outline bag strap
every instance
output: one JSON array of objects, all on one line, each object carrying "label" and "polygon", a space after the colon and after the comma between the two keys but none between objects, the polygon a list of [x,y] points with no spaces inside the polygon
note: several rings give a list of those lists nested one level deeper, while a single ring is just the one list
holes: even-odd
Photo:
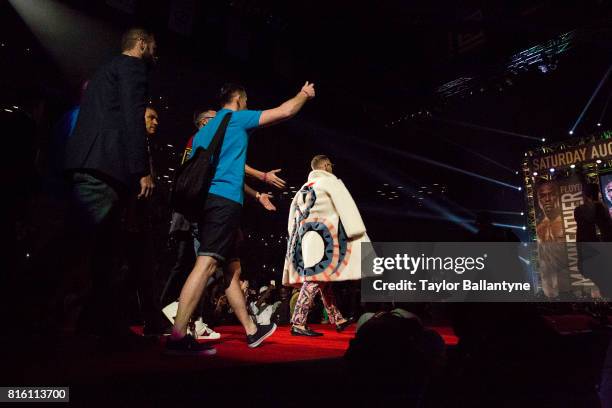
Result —
[{"label": "bag strap", "polygon": [[232,112],[228,112],[223,118],[208,148],[209,151],[210,149],[214,158],[214,162],[217,163],[218,161],[220,151],[223,144],[224,138],[226,131],[228,125],[232,115]]}]

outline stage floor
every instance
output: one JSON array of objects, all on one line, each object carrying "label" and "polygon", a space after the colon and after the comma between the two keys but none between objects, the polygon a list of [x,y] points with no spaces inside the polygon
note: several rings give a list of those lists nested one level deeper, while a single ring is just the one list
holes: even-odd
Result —
[{"label": "stage floor", "polygon": [[[231,406],[323,406],[361,403],[365,395],[361,391],[367,390],[371,397],[378,395],[370,389],[355,387],[353,382],[344,383],[348,369],[342,357],[355,334],[355,325],[343,333],[336,333],[332,325],[311,325],[326,335],[319,338],[293,337],[288,326],[282,327],[259,348],[249,350],[240,326],[224,326],[215,328],[223,337],[214,342],[218,351],[215,356],[188,357],[164,356],[164,340],[155,340],[143,347],[129,351],[113,352],[101,350],[92,338],[71,335],[51,337],[35,333],[19,338],[19,343],[5,349],[12,354],[2,361],[7,363],[0,372],[7,378],[1,383],[55,386],[70,386],[71,406],[172,406],[196,403],[222,402]],[[550,376],[544,396],[564,400],[571,394],[583,397],[593,391],[584,385],[595,384],[594,374],[598,372],[608,342],[595,347],[592,335],[584,331],[588,318],[569,316],[555,316],[554,321],[558,337],[546,338],[545,349],[550,349],[550,355],[530,368],[531,378],[523,370],[528,364],[508,365],[506,361],[487,360],[487,366],[504,375],[483,378],[502,384],[516,378],[515,367],[528,384],[536,384],[532,377],[540,378],[543,369],[561,376]],[[448,406],[455,398],[445,399],[444,395],[453,395],[472,388],[456,388],[455,384],[463,378],[464,365],[455,353],[455,347],[449,347],[447,366],[436,394],[442,395],[442,403],[434,406]],[[449,326],[430,327],[441,335],[448,346],[456,345],[457,339]],[[484,387],[482,391],[494,400],[500,389]],[[568,320],[573,324],[562,324],[564,330],[559,330],[559,322]],[[569,373],[563,367],[572,367]],[[482,372],[477,368],[472,374]],[[566,335],[567,331],[578,335]]]},{"label": "stage floor", "polygon": [[[279,327],[276,332],[259,347],[255,349],[248,349],[242,327],[238,326],[221,326],[214,329],[221,334],[221,339],[210,341],[218,349],[215,356],[181,357],[163,355],[165,339],[155,340],[149,345],[140,349],[119,352],[101,351],[94,346],[90,339],[68,337],[55,342],[38,342],[20,368],[25,378],[35,382],[60,381],[85,383],[95,383],[108,376],[119,375],[124,376],[165,374],[206,371],[213,369],[279,363],[293,363],[342,357],[355,333],[355,324],[342,333],[337,333],[332,325],[310,325],[313,329],[322,332],[325,336],[314,338],[290,335],[290,326]],[[448,346],[458,343],[450,327],[431,327],[441,334]],[[134,327],[135,332],[141,332],[141,327]]]}]

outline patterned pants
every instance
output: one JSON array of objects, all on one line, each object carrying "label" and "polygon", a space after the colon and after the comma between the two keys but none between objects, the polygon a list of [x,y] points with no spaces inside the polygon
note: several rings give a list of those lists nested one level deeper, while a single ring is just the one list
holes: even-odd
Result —
[{"label": "patterned pants", "polygon": [[315,297],[318,291],[321,293],[323,304],[326,310],[331,324],[337,324],[337,322],[342,321],[343,317],[335,303],[335,298],[330,283],[304,282],[302,285],[300,292],[291,321],[292,324],[300,326],[305,326],[307,321],[308,314],[313,305]]}]

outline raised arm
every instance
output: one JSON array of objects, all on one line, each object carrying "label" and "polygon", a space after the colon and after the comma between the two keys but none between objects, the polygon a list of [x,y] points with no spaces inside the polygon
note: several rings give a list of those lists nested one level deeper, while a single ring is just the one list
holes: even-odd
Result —
[{"label": "raised arm", "polygon": [[267,126],[275,124],[291,118],[297,114],[307,101],[315,97],[315,91],[314,84],[306,82],[297,95],[282,104],[276,108],[263,111],[260,117],[259,126]]}]

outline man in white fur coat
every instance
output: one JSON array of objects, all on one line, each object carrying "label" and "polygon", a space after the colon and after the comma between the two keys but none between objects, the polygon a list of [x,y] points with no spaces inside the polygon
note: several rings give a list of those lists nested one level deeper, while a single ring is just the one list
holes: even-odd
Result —
[{"label": "man in white fur coat", "polygon": [[283,284],[293,286],[302,285],[299,297],[291,321],[292,325],[291,334],[298,336],[319,336],[323,334],[309,329],[306,323],[308,314],[313,304],[315,295],[320,292],[331,324],[335,324],[338,331],[343,331],[352,321],[344,318],[336,306],[330,282],[361,279],[361,242],[369,242],[366,229],[354,200],[341,180],[333,175],[333,166],[328,156],[316,155],[311,162],[312,169],[307,181],[295,196],[290,207],[288,225],[289,239],[283,274]]}]

